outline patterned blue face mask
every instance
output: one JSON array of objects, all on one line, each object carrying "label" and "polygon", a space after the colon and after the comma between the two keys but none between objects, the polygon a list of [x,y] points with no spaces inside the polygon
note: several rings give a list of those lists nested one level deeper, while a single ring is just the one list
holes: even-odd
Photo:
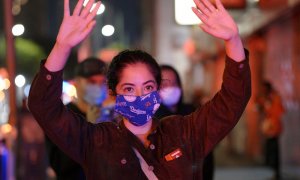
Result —
[{"label": "patterned blue face mask", "polygon": [[140,96],[121,95],[117,95],[116,99],[115,112],[119,113],[120,114],[129,120],[133,125],[137,126],[141,126],[146,124],[153,116],[159,107],[161,102],[161,99],[157,91],[154,91],[146,95]]}]

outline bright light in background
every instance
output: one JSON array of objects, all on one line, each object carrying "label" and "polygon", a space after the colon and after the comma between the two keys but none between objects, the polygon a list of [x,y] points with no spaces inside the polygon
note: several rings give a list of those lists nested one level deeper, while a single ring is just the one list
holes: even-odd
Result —
[{"label": "bright light in background", "polygon": [[101,31],[104,36],[109,36],[113,35],[115,30],[113,26],[111,25],[105,25],[104,27],[103,25],[102,31]]},{"label": "bright light in background", "polygon": [[25,30],[24,26],[21,24],[17,24],[13,26],[12,30],[12,34],[15,36],[19,36],[23,34]]},{"label": "bright light in background", "polygon": [[10,86],[10,82],[7,78],[3,79],[0,77],[0,91],[3,90],[7,90]]},{"label": "bright light in background", "polygon": [[0,91],[0,102],[3,101],[4,101],[5,97],[5,93],[2,91]]},{"label": "bright light in background", "polygon": [[0,126],[0,132],[3,134],[7,134],[11,132],[12,130],[12,126],[11,125],[7,123],[8,124],[4,124]]},{"label": "bright light in background", "polygon": [[9,79],[5,78],[7,79],[4,79],[4,89],[6,90],[10,87],[10,83]]},{"label": "bright light in background", "polygon": [[[98,8],[97,15],[98,15],[102,14],[105,10],[105,5],[103,4],[101,4],[99,10]],[[93,7],[93,9],[95,5],[94,3]]]},{"label": "bright light in background", "polygon": [[64,104],[66,104],[72,101],[72,99],[76,97],[76,90],[75,86],[70,83],[66,81],[63,81],[63,88],[62,99]]},{"label": "bright light in background", "polygon": [[24,94],[27,98],[29,95],[30,88],[31,86],[30,85],[26,85],[24,89]]},{"label": "bright light in background", "polygon": [[63,93],[65,93],[69,96],[73,97],[76,96],[76,90],[75,86],[71,84],[68,82],[64,81],[63,84]]},{"label": "bright light in background", "polygon": [[26,80],[24,76],[22,75],[18,75],[17,77],[16,75],[15,82],[16,86],[21,87],[23,87],[25,84]]},{"label": "bright light in background", "polygon": [[191,8],[191,7],[195,7],[195,2],[194,4],[193,0],[175,0],[175,20],[178,24],[183,25],[192,25],[201,23],[200,19],[195,15]]},{"label": "bright light in background", "polygon": [[[105,5],[101,2],[100,8],[98,9],[97,14],[98,15],[102,14],[105,10]],[[89,0],[85,0],[83,4],[83,6],[86,6]],[[92,11],[93,9],[96,5],[96,3],[94,3],[91,9]]]},{"label": "bright light in background", "polygon": [[4,78],[3,80],[0,76],[0,91],[4,90],[5,85],[4,82]]}]

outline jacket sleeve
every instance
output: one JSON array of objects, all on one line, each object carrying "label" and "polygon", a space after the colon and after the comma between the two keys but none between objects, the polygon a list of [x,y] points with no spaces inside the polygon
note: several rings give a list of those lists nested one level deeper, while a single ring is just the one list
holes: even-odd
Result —
[{"label": "jacket sleeve", "polygon": [[35,77],[31,85],[28,101],[28,108],[44,131],[51,140],[53,142],[63,151],[71,157],[71,158],[79,163],[82,163],[84,155],[85,140],[88,139],[86,132],[90,125],[80,116],[73,113],[67,109],[64,105],[61,100],[62,88],[62,71],[56,72],[51,72],[47,70],[44,66],[44,61],[41,62],[40,70]]},{"label": "jacket sleeve", "polygon": [[223,82],[221,88],[211,100],[197,109],[195,112],[183,118],[184,130],[185,135],[187,135],[196,149],[205,154],[200,155],[204,156],[210,152],[216,144],[222,140],[232,129],[236,125],[245,109],[251,95],[251,77],[248,57],[249,53],[245,49],[246,59],[241,62],[236,62],[228,57],[226,57],[225,63],[225,67],[223,75]]}]

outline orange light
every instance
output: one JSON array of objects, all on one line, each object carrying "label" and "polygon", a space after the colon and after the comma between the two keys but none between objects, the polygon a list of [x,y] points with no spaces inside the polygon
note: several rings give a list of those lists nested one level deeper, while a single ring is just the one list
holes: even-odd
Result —
[{"label": "orange light", "polygon": [[4,101],[5,97],[5,93],[4,92],[0,90],[0,102],[3,101]]},{"label": "orange light", "polygon": [[4,124],[2,125],[0,130],[2,134],[7,134],[11,132],[12,130],[12,126],[11,125],[7,123],[8,124]]}]

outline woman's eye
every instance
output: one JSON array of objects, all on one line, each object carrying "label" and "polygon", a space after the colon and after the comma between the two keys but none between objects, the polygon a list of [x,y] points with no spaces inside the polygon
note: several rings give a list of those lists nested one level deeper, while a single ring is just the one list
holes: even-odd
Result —
[{"label": "woman's eye", "polygon": [[125,93],[130,93],[134,92],[134,89],[131,87],[128,87],[124,88],[124,90]]},{"label": "woman's eye", "polygon": [[155,88],[151,85],[149,85],[145,87],[145,90],[148,92],[152,92],[154,89]]}]

